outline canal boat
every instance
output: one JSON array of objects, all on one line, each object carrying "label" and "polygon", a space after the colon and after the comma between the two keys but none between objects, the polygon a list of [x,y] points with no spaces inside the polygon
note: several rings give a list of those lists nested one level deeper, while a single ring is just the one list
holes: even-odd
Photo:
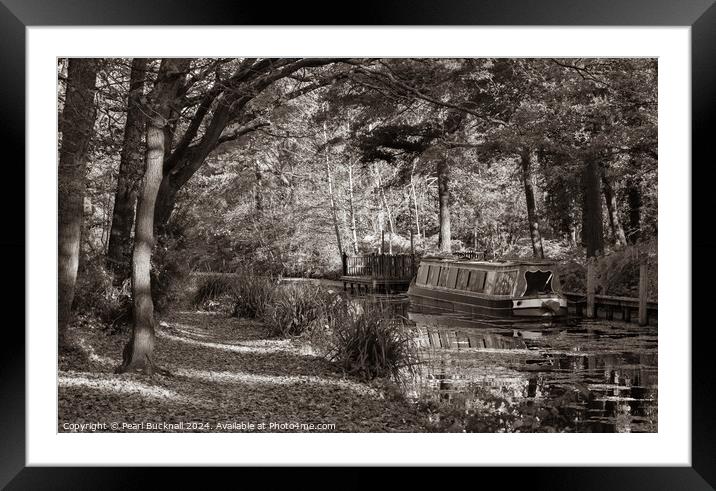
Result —
[{"label": "canal boat", "polygon": [[500,323],[539,322],[558,322],[567,319],[567,299],[562,295],[557,264],[549,261],[527,260],[493,261],[462,260],[452,257],[423,257],[416,276],[412,281],[408,290],[411,308],[428,308],[433,311],[466,313],[487,320],[494,319]]}]

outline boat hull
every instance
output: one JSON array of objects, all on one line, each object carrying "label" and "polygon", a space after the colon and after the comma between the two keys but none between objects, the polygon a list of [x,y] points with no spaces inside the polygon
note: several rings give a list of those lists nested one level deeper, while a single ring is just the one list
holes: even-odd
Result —
[{"label": "boat hull", "polygon": [[497,298],[486,296],[476,296],[462,293],[458,291],[442,290],[422,287],[412,283],[408,291],[411,307],[426,308],[440,312],[449,312],[469,314],[475,317],[487,319],[506,320],[513,322],[559,322],[567,319],[567,300],[559,294],[544,295],[533,298]]}]

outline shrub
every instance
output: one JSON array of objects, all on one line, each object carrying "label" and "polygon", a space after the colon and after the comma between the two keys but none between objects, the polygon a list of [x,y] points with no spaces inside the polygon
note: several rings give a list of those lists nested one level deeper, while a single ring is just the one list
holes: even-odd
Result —
[{"label": "shrub", "polygon": [[633,246],[629,246],[599,258],[595,271],[595,278],[597,293],[619,296],[638,296],[639,284],[640,255],[644,256],[648,264],[647,283],[648,297],[655,299],[658,295],[658,259],[655,240],[654,243],[643,243]]},{"label": "shrub", "polygon": [[155,310],[159,312],[165,311],[167,307],[181,298],[185,298],[190,270],[186,256],[183,236],[181,231],[171,228],[163,234],[159,236],[157,245],[154,249],[152,254],[151,287]]},{"label": "shrub", "polygon": [[203,278],[191,299],[191,305],[196,308],[206,309],[213,302],[219,299],[231,291],[231,283],[224,275],[216,274],[212,274]]},{"label": "shrub", "polygon": [[326,325],[330,315],[329,310],[336,299],[336,295],[323,288],[312,285],[295,284],[282,286],[275,289],[263,314],[262,318],[270,334],[283,337],[298,336],[311,331],[319,324]]},{"label": "shrub", "polygon": [[118,330],[132,320],[131,282],[128,278],[120,285],[114,285],[115,275],[106,267],[104,255],[86,256],[82,258],[77,277],[73,307],[74,312],[85,314],[97,318],[107,329]]},{"label": "shrub", "polygon": [[363,309],[353,306],[340,306],[332,311],[334,315],[330,318],[332,339],[331,348],[328,358],[336,363],[348,373],[367,380],[383,377],[392,377],[399,382],[413,377],[418,360],[414,336],[402,318],[389,316],[380,305],[367,304]]},{"label": "shrub", "polygon": [[586,291],[586,267],[575,261],[570,261],[562,264],[560,268],[559,274],[562,290],[566,292],[582,292]]},{"label": "shrub", "polygon": [[[599,257],[596,262],[595,273],[595,288],[597,294],[634,297],[638,295],[640,253],[646,258],[648,266],[647,283],[648,296],[655,299],[658,295],[658,258],[655,241],[631,245]],[[560,270],[560,278],[563,290],[570,292],[586,292],[586,285],[587,267],[583,258],[580,262],[573,260],[563,263]]]}]

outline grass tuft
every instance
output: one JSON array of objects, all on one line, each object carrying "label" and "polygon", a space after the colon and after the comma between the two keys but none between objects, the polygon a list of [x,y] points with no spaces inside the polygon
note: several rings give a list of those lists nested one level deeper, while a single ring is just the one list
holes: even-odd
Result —
[{"label": "grass tuft", "polygon": [[392,316],[379,304],[366,304],[363,308],[352,306],[335,311],[332,320],[332,341],[329,359],[338,365],[348,373],[366,380],[390,377],[398,381],[410,379],[415,375],[415,369],[418,363],[417,350],[414,334],[402,318]]},{"label": "grass tuft", "polygon": [[257,318],[261,318],[265,310],[270,303],[272,295],[277,286],[277,281],[270,277],[253,275],[251,272],[240,272],[231,283],[229,295],[233,304],[233,311],[232,315],[236,317]]},{"label": "grass tuft", "polygon": [[232,284],[225,276],[212,274],[203,279],[199,286],[196,290],[191,300],[191,304],[195,308],[205,309],[209,308],[212,303],[217,301],[223,296],[230,292]]},{"label": "grass tuft", "polygon": [[262,318],[271,335],[284,337],[299,336],[326,324],[333,302],[337,300],[337,296],[324,288],[311,285],[284,285],[275,289],[270,297],[270,301],[263,312]]}]

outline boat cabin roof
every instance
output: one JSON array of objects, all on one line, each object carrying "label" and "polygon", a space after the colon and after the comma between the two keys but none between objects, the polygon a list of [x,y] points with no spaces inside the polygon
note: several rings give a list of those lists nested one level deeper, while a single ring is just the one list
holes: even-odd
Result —
[{"label": "boat cabin roof", "polygon": [[550,268],[554,268],[558,265],[555,261],[545,260],[517,260],[495,261],[463,260],[450,257],[428,256],[422,259],[421,263],[427,263],[439,265],[449,265],[463,268],[464,267],[479,269],[493,270],[498,269],[532,268],[539,267]]}]

